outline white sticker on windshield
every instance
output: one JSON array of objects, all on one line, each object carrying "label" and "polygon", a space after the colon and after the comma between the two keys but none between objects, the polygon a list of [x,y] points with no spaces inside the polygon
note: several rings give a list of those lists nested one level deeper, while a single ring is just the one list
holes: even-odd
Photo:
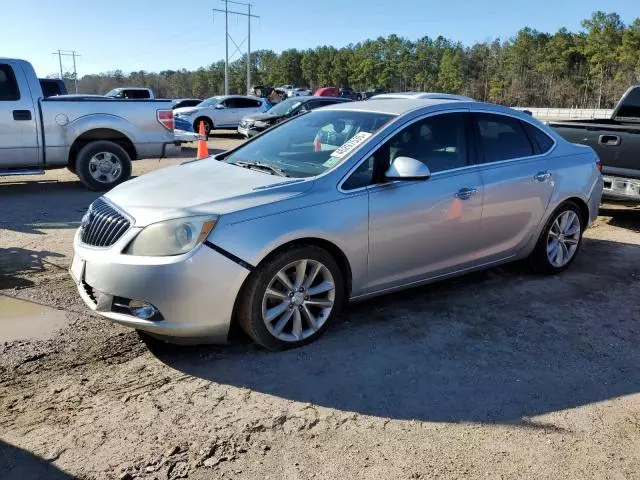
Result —
[{"label": "white sticker on windshield", "polygon": [[367,140],[368,138],[372,136],[372,133],[363,131],[355,135],[341,146],[331,153],[331,157],[343,158],[354,150]]}]

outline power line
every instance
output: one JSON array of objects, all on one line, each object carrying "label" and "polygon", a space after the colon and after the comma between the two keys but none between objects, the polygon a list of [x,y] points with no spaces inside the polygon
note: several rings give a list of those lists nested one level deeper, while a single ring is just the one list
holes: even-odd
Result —
[{"label": "power line", "polygon": [[[240,2],[233,0],[220,0],[225,3],[225,8],[224,10],[213,8],[213,12],[225,13],[225,95],[229,95],[229,39],[233,42],[236,47],[236,51],[240,51],[240,46],[247,40],[247,94],[249,94],[251,89],[251,18],[255,18],[260,19],[260,17],[252,14],[251,11],[252,5],[249,3]],[[229,34],[228,27],[228,15],[230,14],[247,17],[248,30],[247,37],[238,45]],[[227,8],[229,3],[248,7],[247,13],[231,11]]]},{"label": "power line", "polygon": [[78,93],[77,75],[76,64],[76,58],[82,55],[77,54],[75,50],[70,51],[66,50],[60,50],[60,49],[55,52],[51,53],[54,55],[58,55],[59,59],[60,75],[60,79],[63,80],[64,76],[63,72],[62,59],[63,56],[69,56],[73,57],[73,76],[75,88],[75,93]]}]

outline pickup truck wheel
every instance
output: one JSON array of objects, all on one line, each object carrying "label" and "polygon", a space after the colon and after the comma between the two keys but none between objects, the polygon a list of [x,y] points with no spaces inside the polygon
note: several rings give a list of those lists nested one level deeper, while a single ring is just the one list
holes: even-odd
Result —
[{"label": "pickup truck wheel", "polygon": [[213,124],[211,120],[205,117],[199,117],[194,123],[194,131],[199,134],[200,122],[204,122],[205,131],[205,135],[208,137],[211,133],[211,132],[214,128]]},{"label": "pickup truck wheel", "polygon": [[77,174],[84,185],[92,190],[99,191],[105,191],[110,189],[128,179],[131,174],[131,160],[127,152],[121,146],[109,141],[96,141],[88,144],[82,148],[78,154],[75,165]]},{"label": "pickup truck wheel", "polygon": [[534,271],[545,274],[555,274],[567,269],[577,256],[582,243],[582,237],[584,230],[582,214],[578,206],[572,202],[567,202],[558,207],[550,217],[541,234],[537,244],[529,259]]}]

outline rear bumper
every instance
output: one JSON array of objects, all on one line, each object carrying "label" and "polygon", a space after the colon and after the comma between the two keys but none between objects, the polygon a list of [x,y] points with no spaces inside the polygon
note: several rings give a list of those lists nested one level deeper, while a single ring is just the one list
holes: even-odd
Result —
[{"label": "rear bumper", "polygon": [[632,202],[636,202],[640,203],[640,180],[613,176],[609,175],[605,175],[603,178],[604,183],[603,192],[603,198],[613,200]]}]

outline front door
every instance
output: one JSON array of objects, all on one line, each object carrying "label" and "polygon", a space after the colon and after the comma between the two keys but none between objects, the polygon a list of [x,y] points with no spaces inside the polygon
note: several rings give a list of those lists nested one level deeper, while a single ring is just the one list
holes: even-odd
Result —
[{"label": "front door", "polygon": [[466,132],[466,113],[459,112],[434,115],[418,121],[403,129],[373,154],[376,168],[385,170],[394,159],[400,156],[412,157],[426,164],[433,175],[426,181],[401,181],[373,184],[369,188],[369,280],[364,291],[374,292],[420,281],[472,266],[477,260],[483,201],[483,187],[478,165],[471,165]]},{"label": "front door", "polygon": [[484,113],[473,113],[476,135],[479,140],[479,161],[482,165],[481,173],[484,186],[484,200],[482,224],[482,242],[480,255],[486,258],[504,259],[510,257],[518,253],[536,232],[542,218],[549,204],[554,185],[553,168],[546,153],[553,145],[553,140],[538,128],[517,118],[504,115]]},{"label": "front door", "polygon": [[238,98],[229,98],[223,101],[224,109],[218,110],[216,126],[225,127],[236,127],[239,122],[238,116],[239,117]]},{"label": "front door", "polygon": [[24,74],[17,64],[0,62],[0,168],[33,167],[40,165],[40,155],[36,119],[36,112]]}]

